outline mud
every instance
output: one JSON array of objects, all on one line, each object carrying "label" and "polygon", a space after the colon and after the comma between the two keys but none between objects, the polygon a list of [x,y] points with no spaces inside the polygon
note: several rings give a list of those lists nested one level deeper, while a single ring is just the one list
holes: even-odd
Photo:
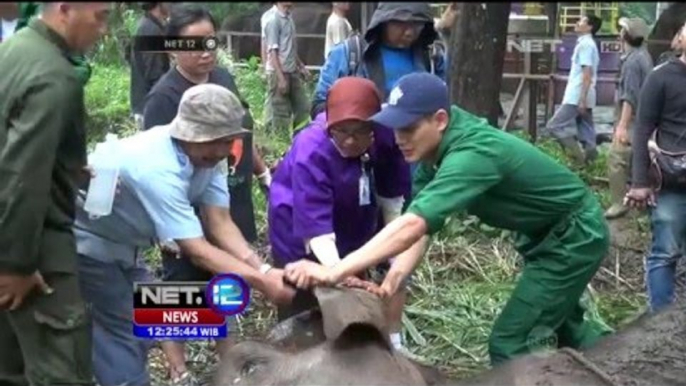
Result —
[{"label": "mud", "polygon": [[607,338],[586,352],[586,356],[618,381],[618,384],[631,386],[654,385],[686,385],[686,301],[682,299],[671,308],[654,316],[644,315],[620,332]]},{"label": "mud", "polygon": [[574,385],[599,386],[639,386],[658,385],[673,386],[686,384],[686,302],[682,301],[670,309],[655,316],[643,315],[620,332],[606,338],[591,348],[581,353],[561,350],[549,353],[528,355],[508,362],[501,366],[464,381],[459,382],[458,385],[498,386],[507,385],[563,386]]}]

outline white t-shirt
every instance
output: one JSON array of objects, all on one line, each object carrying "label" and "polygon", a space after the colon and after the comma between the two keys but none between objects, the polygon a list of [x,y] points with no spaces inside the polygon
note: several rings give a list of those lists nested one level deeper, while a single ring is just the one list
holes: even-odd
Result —
[{"label": "white t-shirt", "polygon": [[352,26],[345,17],[342,17],[335,13],[332,13],[327,21],[325,47],[324,58],[326,59],[331,49],[337,44],[342,42],[349,37],[352,32]]},{"label": "white t-shirt", "polygon": [[0,36],[0,41],[3,41],[7,39],[13,35],[15,31],[16,27],[18,23],[18,19],[10,20],[0,19],[1,21],[1,28],[0,30],[2,34],[2,36]]}]

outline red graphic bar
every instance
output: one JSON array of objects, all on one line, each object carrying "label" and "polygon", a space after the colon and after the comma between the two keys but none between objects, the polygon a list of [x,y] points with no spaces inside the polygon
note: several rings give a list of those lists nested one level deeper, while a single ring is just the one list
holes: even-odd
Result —
[{"label": "red graphic bar", "polygon": [[134,322],[139,325],[223,325],[225,322],[225,316],[216,313],[210,309],[203,308],[199,309],[134,309]]}]

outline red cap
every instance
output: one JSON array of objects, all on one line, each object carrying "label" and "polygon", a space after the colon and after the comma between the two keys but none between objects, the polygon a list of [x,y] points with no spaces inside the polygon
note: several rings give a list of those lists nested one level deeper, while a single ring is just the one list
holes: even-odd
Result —
[{"label": "red cap", "polygon": [[336,81],[330,89],[328,93],[326,102],[327,126],[330,127],[343,121],[352,120],[359,120],[366,121],[372,116],[381,110],[381,96],[373,82],[367,79],[358,77],[345,77]]}]

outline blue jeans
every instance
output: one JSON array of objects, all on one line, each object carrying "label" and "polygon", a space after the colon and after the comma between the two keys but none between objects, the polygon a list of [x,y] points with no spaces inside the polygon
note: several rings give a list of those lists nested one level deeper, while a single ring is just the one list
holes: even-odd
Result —
[{"label": "blue jeans", "polygon": [[139,281],[152,281],[152,276],[140,259],[136,264],[127,266],[117,261],[106,262],[83,255],[79,255],[79,276],[82,293],[90,309],[93,323],[93,366],[96,379],[100,385],[141,386],[150,384],[150,377],[147,368],[148,351],[154,342],[139,339],[133,336],[133,283]]},{"label": "blue jeans", "polygon": [[651,311],[656,312],[671,304],[674,300],[676,268],[678,260],[682,255],[686,239],[686,193],[679,193],[671,191],[660,191],[656,199],[658,205],[651,210],[652,244],[650,252],[645,264],[647,289],[649,297]]}]

